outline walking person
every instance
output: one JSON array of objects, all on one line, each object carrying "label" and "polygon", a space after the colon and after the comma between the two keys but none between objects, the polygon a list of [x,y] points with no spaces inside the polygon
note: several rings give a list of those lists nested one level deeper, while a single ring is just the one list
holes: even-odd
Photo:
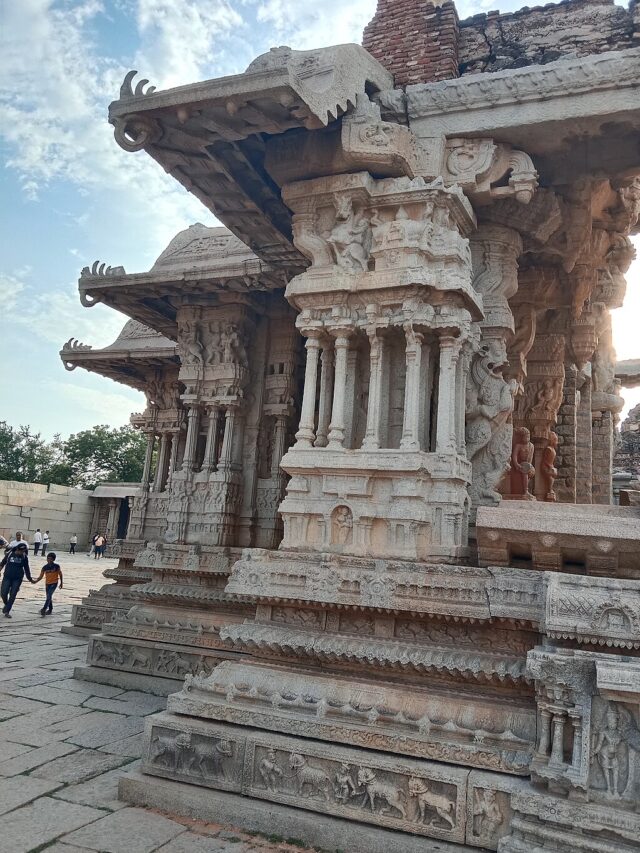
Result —
[{"label": "walking person", "polygon": [[46,530],[42,537],[42,541],[41,552],[43,556],[48,552],[50,539],[48,530]]},{"label": "walking person", "polygon": [[98,534],[94,541],[94,559],[97,559],[102,556],[102,551],[105,540],[104,536],[102,534]]},{"label": "walking person", "polygon": [[93,554],[95,554],[95,547],[96,539],[98,538],[98,534],[96,533],[92,536],[91,541],[90,550],[87,555],[89,557]]},{"label": "walking person", "polygon": [[4,605],[2,611],[6,618],[12,618],[10,613],[25,575],[30,582],[34,583],[30,571],[28,556],[28,547],[26,543],[21,541],[4,558],[0,564],[0,569],[4,569],[4,574],[0,587],[0,595]]},{"label": "walking person", "polygon": [[[42,534],[39,528],[35,531],[33,543],[34,545],[34,556],[38,556],[38,553],[43,540]],[[44,554],[44,547],[43,552]]]},{"label": "walking person", "polygon": [[75,549],[78,542],[78,538],[76,533],[70,537],[70,548],[69,553],[75,555]]},{"label": "walking person", "polygon": [[41,616],[50,615],[53,609],[52,602],[53,593],[57,587],[63,588],[63,577],[60,565],[55,562],[56,558],[56,554],[52,552],[47,554],[47,562],[42,568],[39,577],[32,582],[37,584],[44,576],[46,594],[45,603],[42,609],[40,610]]}]

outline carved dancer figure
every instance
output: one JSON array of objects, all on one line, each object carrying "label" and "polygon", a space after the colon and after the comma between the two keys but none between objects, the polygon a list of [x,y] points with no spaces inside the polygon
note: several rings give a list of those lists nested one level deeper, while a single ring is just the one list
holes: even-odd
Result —
[{"label": "carved dancer figure", "polygon": [[182,357],[186,364],[199,365],[203,365],[203,347],[201,342],[197,323],[185,322],[181,330],[180,344],[182,352]]},{"label": "carved dancer figure", "polygon": [[222,337],[223,359],[224,363],[230,363],[237,364],[243,367],[248,367],[248,362],[246,350],[239,334],[237,326],[230,323],[226,327]]},{"label": "carved dancer figure", "polygon": [[511,495],[523,500],[535,500],[534,496],[529,492],[529,484],[535,473],[533,462],[535,449],[530,439],[530,431],[524,427],[515,430],[513,448],[511,458],[511,471],[510,475],[511,485]]},{"label": "carved dancer figure", "polygon": [[259,772],[267,790],[273,791],[277,791],[281,780],[283,776],[283,772],[277,762],[277,757],[274,750],[270,748],[266,757],[262,759],[259,765]]},{"label": "carved dancer figure", "polygon": [[[455,803],[444,795],[438,794],[430,790],[427,780],[420,778],[413,777],[409,779],[408,786],[410,795],[416,798],[418,807],[419,816],[419,820],[424,823],[427,815],[428,810],[435,811],[438,818],[447,823],[450,829],[453,829],[455,825]],[[434,819],[432,818],[427,825],[432,825]]]},{"label": "carved dancer figure", "polygon": [[554,380],[549,379],[545,379],[536,392],[535,402],[530,411],[530,416],[536,418],[554,418],[558,407],[559,402],[556,384],[559,388],[559,383],[554,383]]},{"label": "carved dancer figure", "polygon": [[607,709],[603,728],[596,733],[592,748],[592,759],[596,758],[601,768],[605,781],[607,793],[613,796],[618,796],[619,779],[620,775],[620,760],[618,752],[623,742],[623,737],[620,731],[618,710],[614,704],[610,703]]},{"label": "carved dancer figure", "polygon": [[488,839],[492,837],[498,827],[502,822],[503,816],[497,800],[497,796],[495,791],[491,789],[475,789],[474,794],[473,825],[473,831],[476,836]]},{"label": "carved dancer figure", "polygon": [[335,784],[335,793],[336,799],[340,802],[345,803],[359,792],[351,776],[351,766],[347,763],[342,763],[339,770],[335,774],[336,783]]},{"label": "carved dancer figure", "polygon": [[353,520],[351,512],[348,507],[343,506],[337,508],[334,517],[334,534],[333,538],[335,543],[340,545],[349,544],[351,540],[353,525]]},{"label": "carved dancer figure", "polygon": [[539,474],[542,483],[541,492],[544,493],[544,500],[547,502],[556,502],[556,495],[553,489],[554,482],[558,475],[558,471],[554,465],[556,457],[556,450],[558,443],[558,437],[556,433],[552,431],[549,437],[549,442],[543,452],[540,465]]}]

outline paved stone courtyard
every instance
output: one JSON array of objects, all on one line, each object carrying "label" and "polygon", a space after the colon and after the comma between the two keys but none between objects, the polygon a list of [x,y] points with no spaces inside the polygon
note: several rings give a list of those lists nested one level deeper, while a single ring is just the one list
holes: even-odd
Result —
[{"label": "paved stone courtyard", "polygon": [[[57,554],[64,573],[64,588],[55,592],[53,615],[42,618],[39,611],[44,599],[44,584],[23,583],[11,620],[0,620],[0,813],[2,825],[1,849],[15,853],[46,850],[51,853],[125,853],[228,853],[248,853],[252,851],[299,851],[307,848],[246,834],[231,827],[201,823],[129,807],[117,800],[118,777],[138,767],[144,718],[164,707],[166,700],[149,694],[80,681],[73,677],[74,666],[85,662],[87,640],[60,632],[60,628],[69,622],[71,605],[104,582],[100,573],[116,561],[87,559],[86,555]],[[30,557],[34,577],[43,561]]]}]

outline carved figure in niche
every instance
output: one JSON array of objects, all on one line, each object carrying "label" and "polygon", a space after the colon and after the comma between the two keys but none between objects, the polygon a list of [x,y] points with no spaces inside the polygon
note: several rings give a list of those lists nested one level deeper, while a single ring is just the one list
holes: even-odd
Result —
[{"label": "carved figure in niche", "polygon": [[507,363],[504,341],[493,340],[483,344],[472,362],[466,392],[466,426],[465,430],[467,455],[472,463],[473,476],[471,490],[471,496],[474,503],[488,502],[497,504],[500,500],[497,486],[508,467],[512,444],[513,429],[509,420],[513,407],[513,398],[516,388],[515,381],[506,382],[501,373]]},{"label": "carved figure in niche", "polygon": [[540,462],[539,476],[541,479],[541,492],[544,493],[544,500],[548,502],[556,502],[556,495],[553,489],[554,482],[558,475],[558,471],[554,465],[556,457],[556,450],[558,443],[558,437],[556,433],[552,431],[549,436],[549,441],[543,452]]},{"label": "carved figure in niche", "polygon": [[406,792],[388,783],[377,780],[375,772],[371,768],[361,767],[358,771],[357,778],[358,786],[365,789],[365,797],[364,806],[368,803],[372,812],[376,813],[376,799],[383,801],[387,806],[381,805],[379,814],[385,814],[395,809],[401,814],[402,818],[406,820],[406,809],[404,804],[407,798]]},{"label": "carved figure in niche", "polygon": [[416,798],[418,809],[418,820],[423,824],[429,812],[436,812],[435,816],[428,821],[429,826],[433,825],[435,819],[440,818],[452,830],[455,825],[455,803],[446,796],[434,792],[430,790],[428,781],[422,778],[412,777],[408,783],[409,792],[411,797]]},{"label": "carved figure in niche", "polygon": [[512,450],[510,479],[511,485],[511,495],[523,500],[534,500],[534,496],[529,492],[529,485],[536,472],[533,463],[535,449],[533,444],[530,440],[530,431],[524,427],[515,430]]},{"label": "carved figure in niche", "polygon": [[361,210],[354,210],[352,200],[344,195],[335,197],[336,219],[328,238],[328,242],[333,248],[337,265],[346,269],[357,272],[362,271],[367,271],[371,238],[370,227]]},{"label": "carved figure in niche", "polygon": [[223,357],[224,363],[233,363],[244,367],[248,367],[248,360],[246,350],[242,341],[236,325],[229,323],[226,327],[222,337]]},{"label": "carved figure in niche", "polygon": [[358,788],[351,775],[351,766],[347,763],[342,763],[339,770],[335,773],[335,797],[338,802],[345,803],[352,798],[358,793]]},{"label": "carved figure in niche", "polygon": [[351,511],[347,506],[339,506],[334,511],[332,521],[332,544],[344,545],[352,543],[353,527],[353,519]]},{"label": "carved figure in niche", "polygon": [[558,391],[559,383],[551,379],[545,379],[539,386],[535,395],[535,403],[531,408],[529,413],[532,418],[554,419],[560,402]]},{"label": "carved figure in niche", "polygon": [[266,757],[261,760],[259,766],[259,773],[267,790],[277,792],[283,776],[283,772],[277,762],[276,752],[270,748]]},{"label": "carved figure in niche", "polygon": [[[320,768],[313,767],[307,764],[306,757],[297,753],[293,753],[290,757],[289,764],[293,775],[295,787],[295,791],[298,796],[309,796],[313,797],[317,795],[323,796],[326,801],[330,800],[329,793],[332,788],[332,784],[328,775]],[[305,786],[308,792],[305,795]]]},{"label": "carved figure in niche", "polygon": [[200,338],[198,324],[195,322],[185,321],[181,326],[179,340],[180,357],[184,364],[189,365],[203,365],[203,347]]},{"label": "carved figure in niche", "polygon": [[210,322],[208,325],[208,333],[205,345],[205,363],[210,366],[221,363],[223,359],[223,355],[224,349],[222,343],[218,322]]},{"label": "carved figure in niche", "polygon": [[604,778],[607,794],[615,797],[624,796],[629,785],[629,748],[640,753],[640,733],[630,712],[625,707],[609,701],[601,726],[596,730],[592,740],[591,764],[596,760]]},{"label": "carved figure in niche", "polygon": [[475,788],[474,792],[473,815],[473,834],[486,840],[492,838],[503,820],[503,816],[497,800],[497,795],[495,791],[491,789],[481,789]]}]

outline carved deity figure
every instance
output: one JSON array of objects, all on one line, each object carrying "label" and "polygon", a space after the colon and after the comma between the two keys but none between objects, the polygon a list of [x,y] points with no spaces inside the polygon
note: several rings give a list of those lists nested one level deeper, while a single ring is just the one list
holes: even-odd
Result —
[{"label": "carved deity figure", "polygon": [[205,363],[210,366],[223,362],[223,348],[219,326],[218,322],[208,322],[207,333],[205,344]]},{"label": "carved deity figure", "polygon": [[609,702],[600,727],[596,729],[592,739],[591,763],[597,762],[604,778],[607,794],[616,797],[625,795],[631,781],[629,753],[630,748],[640,754],[640,732],[631,712],[625,707],[614,702]]},{"label": "carved deity figure", "polygon": [[535,500],[529,489],[530,482],[536,472],[533,463],[535,449],[533,444],[530,440],[530,431],[524,427],[515,430],[512,450],[510,479],[511,485],[510,491],[511,495],[523,500]]},{"label": "carved deity figure", "polygon": [[471,496],[474,503],[490,503],[497,504],[501,499],[496,487],[508,467],[512,443],[512,428],[509,417],[513,409],[513,396],[516,386],[514,381],[506,382],[501,374],[506,361],[503,342],[495,340],[484,344],[472,362],[466,396],[466,441],[467,455],[472,463],[473,476],[471,490]]},{"label": "carved deity figure", "polygon": [[530,411],[530,416],[536,418],[552,419],[555,418],[559,401],[555,382],[551,379],[545,379],[538,388],[535,395],[535,402]]},{"label": "carved deity figure", "polygon": [[473,833],[480,838],[490,840],[503,820],[503,816],[499,805],[497,801],[497,795],[495,791],[491,789],[475,789],[474,793],[473,816]]},{"label": "carved deity figure", "polygon": [[332,521],[332,540],[333,544],[343,545],[351,543],[353,530],[353,519],[352,514],[349,508],[345,506],[340,506],[335,509]]},{"label": "carved deity figure", "polygon": [[555,466],[556,450],[558,443],[558,436],[554,431],[550,432],[548,443],[542,454],[538,475],[540,479],[540,493],[544,495],[544,501],[551,502],[556,502],[556,495],[553,489],[554,482],[558,475],[558,471]]},{"label": "carved deity figure", "polygon": [[327,240],[333,248],[337,265],[356,272],[368,270],[368,261],[370,237],[370,227],[361,210],[354,210],[352,202],[348,197],[340,196],[335,198],[336,212],[336,220]]}]

